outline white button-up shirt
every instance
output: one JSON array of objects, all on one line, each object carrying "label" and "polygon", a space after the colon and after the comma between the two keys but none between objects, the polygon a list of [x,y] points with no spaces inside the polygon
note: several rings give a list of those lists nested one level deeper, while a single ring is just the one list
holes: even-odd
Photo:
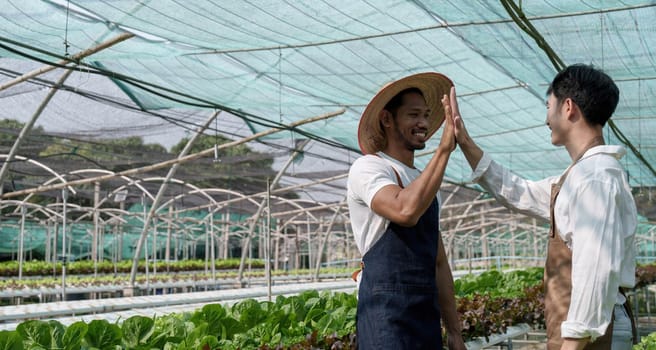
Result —
[{"label": "white button-up shirt", "polygon": [[[625,299],[618,291],[619,286],[631,288],[635,285],[635,258],[634,237],[637,224],[637,211],[626,174],[618,160],[626,153],[621,146],[602,145],[589,149],[567,174],[556,201],[554,211],[557,232],[572,251],[572,281],[571,302],[566,321],[562,323],[561,332],[563,338],[582,338],[589,337],[593,340],[604,334],[611,320],[614,305],[624,303]],[[558,176],[538,181],[529,181],[515,175],[492,160],[488,154],[484,154],[473,174],[472,178],[493,195],[504,206],[530,216],[550,219],[550,185],[559,181]]]}]

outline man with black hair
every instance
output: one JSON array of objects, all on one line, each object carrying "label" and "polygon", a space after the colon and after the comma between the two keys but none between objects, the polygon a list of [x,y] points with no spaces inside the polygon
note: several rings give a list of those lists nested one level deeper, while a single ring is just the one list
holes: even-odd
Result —
[{"label": "man with black hair", "polygon": [[[387,84],[370,102],[361,116],[358,133],[359,145],[364,155],[354,162],[349,172],[347,191],[347,198],[352,226],[357,246],[362,254],[362,269],[358,276],[357,337],[359,349],[428,350],[442,349],[441,320],[445,323],[448,347],[452,350],[465,350],[455,303],[453,280],[439,230],[439,203],[437,194],[443,178],[449,156],[455,148],[455,137],[449,99],[455,96],[451,81],[442,74],[430,72],[412,75]],[[422,171],[414,166],[414,152],[423,148],[443,122],[445,127],[439,144],[432,157]]]},{"label": "man with black hair", "polygon": [[546,125],[551,129],[551,143],[556,146],[565,146],[573,162],[561,175],[538,181],[526,180],[512,173],[495,162],[477,146],[469,135],[460,116],[456,102],[452,102],[456,139],[473,171],[473,179],[495,196],[501,204],[528,215],[550,219],[551,227],[545,271],[545,314],[547,326],[547,349],[631,349],[631,343],[636,341],[635,323],[622,288],[632,288],[635,283],[635,261],[634,238],[637,221],[637,212],[626,174],[619,161],[626,152],[622,146],[604,145],[603,127],[614,112],[619,100],[619,90],[610,77],[592,66],[577,64],[568,67],[556,75],[548,89]]}]

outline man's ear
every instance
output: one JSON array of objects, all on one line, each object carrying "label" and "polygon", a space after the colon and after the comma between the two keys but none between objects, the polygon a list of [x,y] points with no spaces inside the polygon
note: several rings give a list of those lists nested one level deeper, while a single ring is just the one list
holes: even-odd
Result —
[{"label": "man's ear", "polygon": [[387,128],[391,127],[392,123],[392,115],[388,110],[382,109],[379,114],[379,118],[380,122],[383,127]]},{"label": "man's ear", "polygon": [[578,106],[571,98],[566,98],[563,102],[563,111],[567,119],[573,122],[574,122],[581,118],[582,117],[580,108]]}]

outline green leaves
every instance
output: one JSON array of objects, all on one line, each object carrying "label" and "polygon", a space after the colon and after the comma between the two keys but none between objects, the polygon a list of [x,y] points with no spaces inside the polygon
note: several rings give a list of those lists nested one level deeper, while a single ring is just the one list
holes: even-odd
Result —
[{"label": "green leaves", "polygon": [[88,331],[85,337],[86,342],[89,346],[91,348],[103,350],[114,350],[116,347],[121,345],[122,333],[118,325],[112,324],[105,320],[92,320],[88,326]]},{"label": "green leaves", "polygon": [[642,336],[640,343],[633,346],[633,350],[651,350],[656,349],[656,332],[655,332],[643,337]]},{"label": "green leaves", "polygon": [[210,304],[204,306],[201,310],[195,313],[191,318],[192,322],[198,326],[199,325],[205,324],[207,329],[207,333],[215,336],[220,339],[231,339],[233,335],[242,331],[243,325],[233,317],[228,315],[227,310],[222,306],[218,304]]},{"label": "green leaves", "polygon": [[[88,326],[83,322],[77,322],[71,325],[67,328],[57,321],[48,321],[30,320],[20,324],[14,334],[8,333],[4,334],[0,333],[0,350],[9,349],[28,349],[32,350],[43,349],[52,349],[77,350],[81,349],[81,344],[82,340],[86,334]],[[18,338],[20,341],[20,348],[15,342]],[[6,342],[5,342],[5,334],[7,337]]]},{"label": "green leaves", "polygon": [[[114,275],[115,267],[118,272],[129,273],[132,267],[132,260],[123,260],[116,263],[104,260],[95,263],[91,260],[78,260],[67,263],[67,272],[72,275],[93,273],[95,267],[99,273]],[[51,275],[53,271],[57,274],[61,273],[62,266],[61,262],[53,263],[40,260],[31,260],[23,262],[23,276],[46,276]],[[199,259],[194,260],[184,260],[167,263],[163,261],[157,262],[157,267],[158,271],[164,271],[168,269],[177,272],[182,271],[197,272],[205,270],[205,260]],[[4,261],[0,263],[0,276],[5,277],[15,277],[18,275],[19,265],[17,261]],[[226,270],[239,268],[240,262],[240,258],[232,258],[230,259],[219,259],[215,260],[215,265],[218,270]],[[264,261],[257,259],[249,259],[248,264],[255,268],[264,268]],[[137,268],[141,272],[145,272],[145,260],[140,260]],[[148,267],[152,270],[155,265],[151,260]]]},{"label": "green leaves", "polygon": [[355,318],[357,299],[355,294],[310,291],[291,297],[278,296],[275,302],[246,299],[228,308],[218,304],[209,304],[195,312],[160,316],[156,318],[133,316],[118,324],[113,324],[105,320],[96,320],[86,323],[82,321],[74,323],[67,327],[56,321],[26,321],[20,324],[15,332],[0,332],[0,350],[55,350],[142,350],[161,349],[172,350],[291,349],[324,349],[333,346],[337,349],[350,349],[349,344],[354,344]]},{"label": "green leaves", "polygon": [[259,302],[253,299],[246,299],[235,304],[232,308],[232,313],[245,329],[249,329],[261,323],[265,319],[267,315],[261,307]]},{"label": "green leaves", "polygon": [[[89,323],[77,322],[67,327],[55,321],[27,321],[20,324],[15,332],[0,332],[0,350],[44,349],[83,350],[150,350],[154,349],[177,350],[228,350],[255,349],[259,350],[344,349],[352,349],[355,342],[357,299],[355,293],[336,293],[312,291],[289,297],[278,296],[274,302],[247,299],[228,307],[217,304],[210,304],[192,313],[171,314],[153,318],[138,316],[131,317],[119,324],[112,324],[105,320],[96,320]],[[520,323],[527,323],[539,327],[544,325],[542,285],[538,284],[524,289],[518,296],[505,297],[498,294],[517,290],[541,280],[541,272],[529,271],[504,274],[493,272],[483,276],[480,283],[474,278],[465,279],[467,289],[476,284],[487,286],[486,293],[476,293],[456,299],[465,339],[489,336],[494,333],[503,333],[509,326]],[[491,289],[494,283],[499,290]]]},{"label": "green leaves", "polygon": [[62,338],[62,346],[64,350],[77,350],[81,349],[81,345],[82,341],[86,335],[88,328],[87,324],[81,321],[72,324],[66,329],[64,334]]},{"label": "green leaves", "polygon": [[149,341],[154,331],[154,320],[150,318],[141,316],[133,316],[124,321],[122,325],[123,343],[127,348],[134,349],[143,347],[146,348],[151,348],[151,346],[144,347],[147,345],[151,345]]},{"label": "green leaves", "polygon": [[471,296],[477,294],[484,294],[496,297],[515,297],[523,295],[525,289],[542,283],[543,273],[543,268],[529,268],[525,270],[519,270],[503,273],[496,270],[490,270],[477,275],[470,275],[464,276],[453,282],[457,297]]},{"label": "green leaves", "polygon": [[16,331],[0,331],[0,350],[23,350],[24,346],[23,345],[24,341],[21,335]]},{"label": "green leaves", "polygon": [[18,325],[17,330],[23,339],[25,347],[28,349],[50,349],[52,342],[52,337],[50,325],[47,322],[35,320],[29,320]]}]

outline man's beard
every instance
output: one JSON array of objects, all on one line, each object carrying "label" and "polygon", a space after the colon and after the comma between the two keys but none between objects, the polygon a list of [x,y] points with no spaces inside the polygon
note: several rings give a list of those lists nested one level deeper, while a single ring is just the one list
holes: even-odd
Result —
[{"label": "man's beard", "polygon": [[403,140],[403,144],[406,149],[412,151],[422,150],[426,148],[426,143],[424,142],[420,144],[415,144],[412,142],[401,133],[397,126],[396,130],[397,136]]}]

